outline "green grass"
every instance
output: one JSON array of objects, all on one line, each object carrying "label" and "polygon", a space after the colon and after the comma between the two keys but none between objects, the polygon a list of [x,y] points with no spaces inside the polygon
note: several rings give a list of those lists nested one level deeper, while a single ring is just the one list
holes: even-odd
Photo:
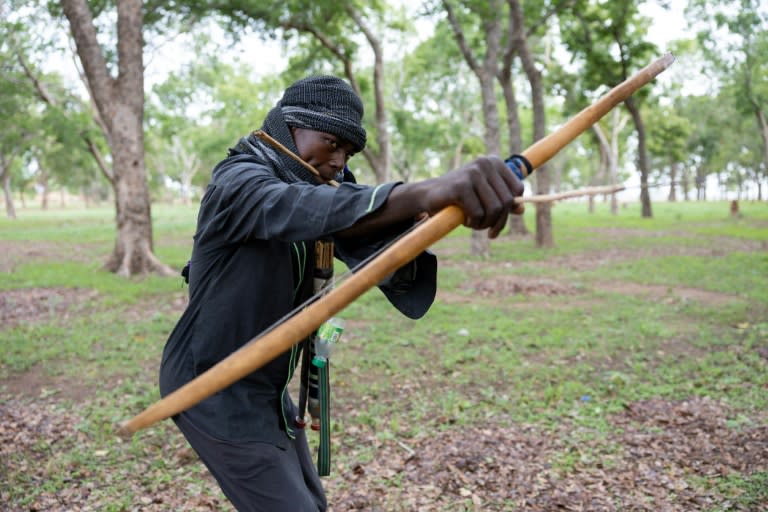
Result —
[{"label": "green grass", "polygon": [[[742,218],[730,219],[726,202],[701,203],[655,204],[653,219],[640,219],[638,206],[632,204],[613,217],[603,203],[590,215],[584,203],[561,203],[553,209],[556,247],[537,249],[532,240],[503,236],[492,244],[492,258],[483,261],[468,254],[468,231],[462,227],[432,248],[441,256],[440,287],[449,299],[437,301],[423,320],[409,321],[393,311],[379,291],[367,292],[339,315],[355,323],[342,339],[335,358],[334,387],[347,404],[334,419],[333,430],[340,434],[353,427],[372,432],[382,442],[420,438],[436,432],[499,421],[533,425],[545,436],[567,421],[574,427],[551,463],[563,475],[601,460],[610,467],[622,454],[611,417],[635,401],[655,399],[678,400],[704,396],[726,405],[732,413],[727,422],[732,429],[751,427],[768,418],[768,369],[763,351],[768,350],[768,255],[768,205],[742,202]],[[157,370],[162,347],[180,312],[172,306],[186,291],[179,278],[148,277],[124,279],[100,270],[114,243],[113,213],[105,207],[86,210],[20,211],[17,221],[0,220],[0,242],[7,242],[9,269],[0,278],[0,294],[33,289],[50,289],[49,314],[44,311],[30,321],[0,328],[0,401],[46,399],[61,411],[77,413],[79,438],[63,440],[54,447],[44,441],[14,457],[0,487],[15,508],[29,507],[47,494],[90,482],[101,510],[130,510],[144,494],[176,486],[221,500],[201,464],[186,465],[181,473],[167,455],[185,444],[168,421],[127,441],[115,437],[113,426],[157,400]],[[153,210],[156,253],[170,265],[180,268],[189,256],[197,208],[157,206]],[[768,502],[766,472],[691,478],[691,485],[707,488],[747,508]],[[476,287],[518,278],[560,283],[556,294],[479,295]],[[337,463],[351,465],[377,457],[372,445],[352,443],[335,455]],[[38,393],[19,398],[2,389],[34,371],[45,384]],[[25,456],[29,467],[45,460],[45,484],[20,468]],[[76,297],[63,316],[59,297]],[[675,293],[681,289],[697,291],[700,295],[685,299]],[[402,486],[395,477],[381,485]],[[606,290],[602,283],[619,283]],[[575,449],[588,441],[591,448]]]}]

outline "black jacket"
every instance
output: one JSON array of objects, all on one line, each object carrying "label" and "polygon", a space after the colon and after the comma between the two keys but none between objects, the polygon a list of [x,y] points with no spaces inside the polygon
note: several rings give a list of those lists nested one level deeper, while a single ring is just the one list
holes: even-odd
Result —
[{"label": "black jacket", "polygon": [[[262,332],[311,296],[314,261],[314,241],[349,227],[366,215],[380,208],[396,183],[370,187],[348,182],[350,176],[337,188],[303,182],[286,184],[252,155],[242,154],[229,157],[217,165],[200,207],[189,271],[189,304],[170,336],[164,349],[160,371],[160,392],[165,396],[204,372]],[[298,344],[258,370],[186,411],[187,417],[208,434],[221,440],[269,442],[279,446],[286,442],[286,435],[291,436],[295,410],[286,390],[295,368],[302,345]],[[412,263],[396,273],[397,286],[380,286],[388,299],[402,312],[413,319],[422,316],[434,300],[436,283],[436,258],[426,251]],[[397,226],[376,238],[336,241],[336,255],[352,267],[407,226]]]}]

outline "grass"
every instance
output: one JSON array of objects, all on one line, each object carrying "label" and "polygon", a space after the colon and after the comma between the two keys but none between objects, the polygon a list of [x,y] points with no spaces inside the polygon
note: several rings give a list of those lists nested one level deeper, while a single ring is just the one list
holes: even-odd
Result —
[{"label": "grass", "polygon": [[[535,425],[542,433],[555,431],[565,417],[575,428],[551,463],[566,474],[603,456],[609,465],[621,450],[610,437],[616,432],[609,418],[632,402],[657,398],[674,400],[705,396],[730,407],[729,427],[739,429],[765,422],[768,405],[768,372],[762,351],[768,349],[768,207],[763,203],[742,203],[740,219],[729,218],[727,203],[655,203],[653,219],[640,219],[638,206],[632,204],[613,217],[602,203],[592,215],[583,203],[561,203],[553,210],[556,248],[538,250],[530,240],[501,236],[487,262],[468,255],[468,231],[461,227],[434,247],[441,259],[440,296],[424,320],[409,321],[394,313],[378,290],[368,292],[339,315],[356,323],[345,335],[335,358],[334,390],[351,405],[333,419],[336,432],[354,427],[374,433],[383,442],[424,437],[431,432],[484,424],[491,419]],[[181,486],[181,494],[222,499],[201,465],[192,463],[181,471],[162,454],[183,448],[185,442],[167,422],[125,442],[113,436],[113,426],[157,400],[156,371],[163,345],[180,312],[175,305],[186,292],[179,279],[152,277],[121,279],[100,269],[114,242],[113,212],[105,208],[84,210],[20,211],[18,221],[0,220],[0,245],[11,247],[0,283],[0,294],[33,289],[51,290],[50,311],[26,322],[0,328],[0,403],[41,400],[76,419],[77,437],[50,446],[45,440],[11,456],[0,490],[4,500],[17,508],[29,507],[49,493],[62,493],[76,480],[80,486],[91,484],[90,497],[103,510],[127,510],[146,495]],[[156,252],[165,261],[179,269],[188,258],[197,210],[159,205],[153,209]],[[768,502],[766,472],[690,478],[691,484],[712,489],[747,508]],[[558,294],[482,295],[477,289],[517,278],[561,284]],[[349,465],[376,457],[369,445],[335,453],[336,464]],[[16,397],[2,388],[34,371],[43,385]],[[66,316],[59,313],[56,290],[71,290]],[[43,486],[28,469],[43,460],[47,477]],[[690,300],[675,294],[676,289],[696,290],[701,296]],[[602,440],[599,449],[572,449],[594,439]],[[423,403],[424,389],[440,390]],[[74,395],[56,386],[82,390]]]}]

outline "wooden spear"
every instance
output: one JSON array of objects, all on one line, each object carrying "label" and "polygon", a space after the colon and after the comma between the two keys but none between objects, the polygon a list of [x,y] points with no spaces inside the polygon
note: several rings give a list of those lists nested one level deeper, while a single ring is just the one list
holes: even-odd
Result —
[{"label": "wooden spear", "polygon": [[[312,333],[323,323],[390,274],[415,258],[422,252],[463,223],[464,213],[458,206],[449,206],[423,222],[376,257],[371,262],[314,303],[265,334],[255,337],[238,350],[193,380],[156,402],[134,417],[118,426],[118,433],[128,436],[159,421],[180,413],[258,369]],[[543,164],[612,109],[667,68],[674,60],[674,56],[668,53],[612,89],[595,103],[583,110],[559,129],[534,144],[522,154],[534,169]],[[528,174],[527,169],[523,169],[524,176]]]}]

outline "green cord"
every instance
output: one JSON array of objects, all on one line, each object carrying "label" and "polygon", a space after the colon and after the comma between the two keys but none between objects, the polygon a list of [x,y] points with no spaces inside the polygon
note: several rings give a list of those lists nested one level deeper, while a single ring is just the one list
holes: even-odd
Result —
[{"label": "green cord", "polygon": [[320,430],[319,434],[320,438],[317,463],[319,476],[328,476],[330,472],[330,400],[329,363],[318,369],[319,373],[319,384],[320,404],[321,408],[320,415]]}]

